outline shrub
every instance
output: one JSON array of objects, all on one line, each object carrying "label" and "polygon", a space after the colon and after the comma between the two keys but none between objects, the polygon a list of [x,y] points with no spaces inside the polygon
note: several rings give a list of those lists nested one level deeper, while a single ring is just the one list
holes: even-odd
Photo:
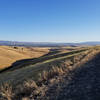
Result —
[{"label": "shrub", "polygon": [[14,49],[18,49],[18,47],[14,46]]}]

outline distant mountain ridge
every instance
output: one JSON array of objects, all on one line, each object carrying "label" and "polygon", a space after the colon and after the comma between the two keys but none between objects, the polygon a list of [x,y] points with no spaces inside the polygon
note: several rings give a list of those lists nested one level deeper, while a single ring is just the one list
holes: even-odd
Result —
[{"label": "distant mountain ridge", "polygon": [[11,41],[0,41],[0,45],[13,46],[29,46],[38,47],[36,46],[44,47],[48,47],[52,46],[50,47],[59,46],[75,46],[88,45],[92,46],[96,45],[100,45],[100,42],[98,42],[94,41],[96,42],[92,41],[88,42],[74,43],[62,43],[48,42],[25,42]]}]

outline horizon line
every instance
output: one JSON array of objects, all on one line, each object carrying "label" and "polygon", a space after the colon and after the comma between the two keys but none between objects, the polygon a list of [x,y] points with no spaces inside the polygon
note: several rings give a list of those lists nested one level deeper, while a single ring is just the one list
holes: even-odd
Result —
[{"label": "horizon line", "polygon": [[54,42],[48,41],[45,42],[41,41],[23,41],[11,40],[0,40],[0,41],[9,42],[20,42],[33,43],[81,43],[94,42],[100,42],[100,41],[86,41],[74,42],[56,42],[52,41]]}]

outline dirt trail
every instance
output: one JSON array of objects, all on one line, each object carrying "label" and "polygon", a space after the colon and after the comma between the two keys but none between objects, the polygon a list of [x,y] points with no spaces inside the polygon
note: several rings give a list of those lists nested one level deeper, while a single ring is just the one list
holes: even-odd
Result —
[{"label": "dirt trail", "polygon": [[63,81],[61,81],[57,84],[54,85],[50,87],[46,93],[46,97],[50,98],[48,99],[51,100],[100,100],[100,54],[97,55],[97,56],[90,61],[89,61],[83,65],[79,68],[73,71],[71,75],[73,76],[70,78],[68,78],[67,74],[66,77],[64,77]]}]

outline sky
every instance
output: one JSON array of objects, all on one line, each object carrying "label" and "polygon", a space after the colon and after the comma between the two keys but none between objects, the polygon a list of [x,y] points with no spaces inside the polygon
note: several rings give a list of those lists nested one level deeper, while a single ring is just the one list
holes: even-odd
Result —
[{"label": "sky", "polygon": [[0,40],[22,41],[33,42],[74,42],[93,41],[100,41],[100,0],[0,0]]}]

